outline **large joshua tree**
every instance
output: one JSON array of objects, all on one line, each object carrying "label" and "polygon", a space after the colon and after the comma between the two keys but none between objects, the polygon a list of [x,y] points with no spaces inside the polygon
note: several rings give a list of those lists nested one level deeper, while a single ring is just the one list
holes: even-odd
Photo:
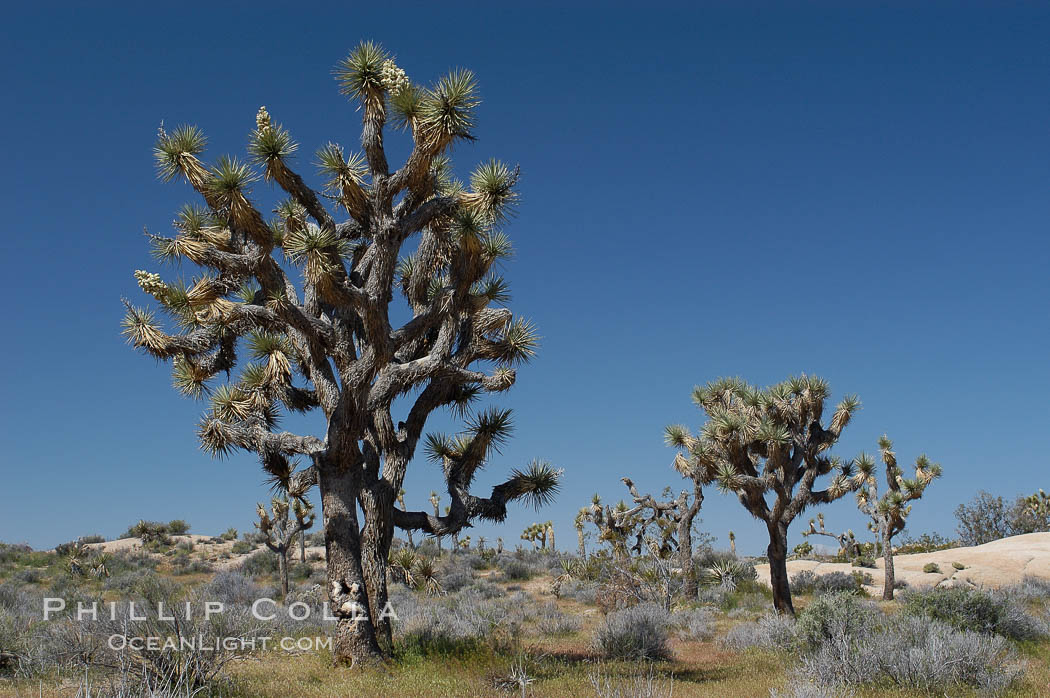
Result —
[{"label": "large joshua tree", "polygon": [[[822,421],[830,389],[824,380],[803,375],[762,390],[739,379],[722,379],[693,389],[693,401],[708,417],[698,436],[693,436],[686,427],[677,424],[668,428],[668,442],[682,449],[681,458],[699,472],[709,472],[722,491],[735,493],[746,510],[765,524],[769,535],[768,555],[774,604],[778,612],[794,614],[786,568],[788,529],[791,522],[809,506],[829,503],[860,487],[864,476],[855,474],[855,460],[844,461],[828,453],[861,404],[855,396],[846,396],[838,405],[826,427]],[[826,489],[814,489],[817,477],[834,472],[834,477]]]},{"label": "large joshua tree", "polygon": [[[197,430],[204,449],[219,457],[239,448],[257,453],[265,469],[279,472],[296,456],[309,462],[295,477],[319,488],[327,557],[328,592],[338,621],[333,642],[336,662],[376,659],[389,649],[389,621],[378,619],[386,603],[386,568],[394,527],[437,536],[454,534],[477,518],[500,521],[514,499],[544,504],[558,488],[559,472],[541,462],[514,472],[485,498],[470,491],[474,476],[509,428],[509,413],[499,410],[476,411],[471,405],[484,394],[505,391],[515,383],[515,366],[533,357],[538,341],[532,326],[506,309],[508,285],[495,271],[512,250],[500,227],[515,206],[518,171],[493,160],[476,168],[466,185],[452,178],[448,153],[455,142],[471,140],[478,100],[473,74],[456,70],[427,88],[414,84],[382,47],[366,41],[337,66],[338,84],[362,114],[361,153],[349,153],[332,142],[320,148],[315,159],[326,186],[318,192],[292,166],[298,146],[287,131],[260,108],[249,141],[250,164],[223,155],[210,167],[201,160],[206,138],[195,126],[160,131],[155,153],[162,179],[185,178],[206,206],[184,208],[175,223],[175,237],[152,237],[156,255],[163,260],[195,263],[204,272],[189,283],[165,283],[156,273],[135,272],[140,285],[174,321],[177,331],[164,330],[154,311],[129,305],[123,327],[130,342],[158,359],[172,361],[175,387],[192,396],[211,398]],[[441,452],[451,505],[444,516],[398,508],[395,501],[430,414],[450,407],[467,420],[467,432]],[[319,435],[298,435],[276,429],[281,411],[320,412],[325,424]],[[288,197],[268,222],[250,190],[258,169]],[[391,169],[384,144],[388,124],[409,134],[412,149],[402,167]],[[238,351],[251,357],[236,374]],[[396,418],[392,405],[398,397],[405,412]],[[338,222],[327,202],[347,216]]]},{"label": "large joshua tree", "polygon": [[878,441],[881,458],[884,464],[888,490],[880,499],[875,471],[875,460],[869,456],[858,458],[858,471],[865,479],[856,496],[859,510],[871,518],[867,528],[879,536],[884,558],[884,581],[883,600],[893,600],[895,581],[892,540],[895,535],[904,530],[907,516],[911,513],[912,502],[922,497],[928,485],[942,473],[941,465],[930,462],[925,454],[918,456],[914,466],[914,479],[904,479],[902,470],[898,465],[892,443],[885,434]]}]

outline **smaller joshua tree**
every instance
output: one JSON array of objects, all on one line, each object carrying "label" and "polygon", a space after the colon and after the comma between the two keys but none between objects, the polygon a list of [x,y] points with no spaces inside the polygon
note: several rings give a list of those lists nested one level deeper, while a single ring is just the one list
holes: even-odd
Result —
[{"label": "smaller joshua tree", "polygon": [[585,532],[585,523],[590,520],[589,515],[591,510],[587,507],[583,507],[579,511],[574,520],[574,526],[577,532],[578,544],[578,554],[581,559],[586,557],[586,539],[589,534]]},{"label": "smaller joshua tree", "polygon": [[860,545],[856,539],[853,530],[848,530],[843,533],[834,533],[825,529],[825,521],[823,513],[818,513],[816,520],[810,518],[809,525],[809,530],[802,532],[803,537],[815,535],[825,536],[833,539],[839,544],[839,555],[853,559],[860,557]]},{"label": "smaller joshua tree", "polygon": [[730,545],[730,551],[732,555],[736,555],[735,533],[731,529],[728,534]]},{"label": "smaller joshua tree", "polygon": [[313,526],[314,519],[313,506],[307,497],[309,486],[296,469],[299,465],[298,461],[285,459],[277,460],[271,464],[269,476],[267,480],[273,492],[288,499],[295,504],[291,509],[302,529],[297,537],[300,551],[300,562],[306,563],[306,540],[305,531]]},{"label": "smaller joshua tree", "polygon": [[534,550],[538,546],[541,550],[545,550],[547,546],[548,524],[534,523],[526,528],[521,535],[521,539],[532,543]]},{"label": "smaller joshua tree", "polygon": [[504,550],[504,543],[502,537],[498,537],[497,540],[497,554],[502,554]]},{"label": "smaller joshua tree", "polygon": [[[658,501],[650,495],[640,495],[630,478],[622,478],[630,493],[635,507],[627,511],[629,515],[639,514],[646,509],[651,513],[639,523],[642,532],[652,524],[660,531],[659,557],[666,560],[674,550],[678,553],[678,562],[683,578],[683,592],[687,598],[695,598],[698,588],[698,581],[693,561],[692,527],[703,501],[702,485],[699,479],[694,479],[694,495],[691,500],[688,492],[683,490],[675,500]],[[692,469],[685,461],[676,458],[675,467],[682,474],[691,477]],[[642,535],[638,535],[635,547],[636,553],[640,548]],[[668,488],[664,496],[671,494]]]},{"label": "smaller joshua tree", "polygon": [[290,500],[286,497],[274,497],[271,502],[271,510],[269,514],[261,502],[257,506],[257,513],[259,520],[255,525],[264,536],[266,546],[277,556],[283,594],[287,595],[289,590],[288,567],[288,552],[296,536],[301,535],[313,524],[314,516],[312,512],[307,512],[302,502],[298,500]]},{"label": "smaller joshua tree", "polygon": [[[744,508],[765,524],[769,536],[768,555],[774,606],[778,612],[794,615],[786,567],[788,531],[790,523],[809,506],[829,503],[860,487],[864,478],[856,476],[855,461],[844,461],[829,453],[861,404],[855,396],[846,396],[837,406],[826,426],[822,420],[830,390],[826,381],[816,377],[802,375],[762,390],[736,378],[722,379],[693,389],[693,401],[708,417],[698,436],[692,436],[684,426],[674,425],[667,427],[667,441],[685,452],[678,455],[700,474],[709,474],[723,492],[735,494]],[[817,477],[834,473],[827,488],[815,489]]]},{"label": "smaller joshua tree", "polygon": [[883,600],[892,600],[895,581],[893,558],[892,538],[905,528],[905,521],[912,508],[911,502],[921,498],[927,486],[942,473],[941,465],[930,462],[925,454],[920,455],[915,462],[915,477],[911,480],[903,478],[903,472],[897,465],[896,455],[892,449],[892,442],[884,434],[878,441],[881,456],[886,469],[886,479],[889,490],[879,499],[878,484],[875,475],[875,460],[864,454],[857,461],[858,472],[864,477],[864,484],[856,495],[859,510],[871,518],[868,528],[879,536],[884,556],[884,583]]},{"label": "smaller joshua tree", "polygon": [[[625,561],[629,555],[627,545],[628,539],[633,535],[637,536],[636,528],[640,520],[638,516],[629,516],[627,504],[621,500],[615,507],[603,505],[599,495],[595,494],[589,507],[585,508],[587,512],[586,517],[598,530],[598,541],[606,543],[611,547],[614,558],[620,561]],[[640,536],[636,545],[641,546]]]}]

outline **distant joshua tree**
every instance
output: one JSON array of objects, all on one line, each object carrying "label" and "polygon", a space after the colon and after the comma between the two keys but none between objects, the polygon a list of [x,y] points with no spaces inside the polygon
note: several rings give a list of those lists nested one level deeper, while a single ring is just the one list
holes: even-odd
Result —
[{"label": "distant joshua tree", "polygon": [[288,555],[290,547],[297,536],[303,535],[304,531],[312,525],[314,516],[305,510],[303,503],[298,500],[290,500],[286,497],[274,497],[271,502],[271,511],[268,513],[262,503],[257,504],[257,513],[259,520],[255,525],[263,536],[266,546],[277,556],[282,589],[282,594],[287,595],[289,591],[288,564]]},{"label": "distant joshua tree", "polygon": [[910,503],[921,498],[929,484],[943,473],[941,466],[930,462],[925,454],[920,455],[915,462],[915,475],[913,479],[904,479],[902,470],[898,466],[892,443],[884,434],[878,441],[881,457],[886,469],[886,478],[888,490],[880,499],[875,471],[875,461],[867,455],[858,460],[858,469],[865,479],[863,486],[856,494],[859,510],[870,517],[868,528],[879,536],[884,556],[884,581],[883,600],[893,600],[895,580],[892,541],[893,537],[904,529],[912,507]]},{"label": "distant joshua tree", "polygon": [[[661,549],[665,555],[673,551],[677,551],[677,563],[681,571],[683,582],[682,592],[687,599],[696,598],[698,590],[698,580],[693,558],[692,528],[703,502],[702,484],[699,479],[694,481],[693,497],[685,489],[674,500],[658,501],[650,495],[640,495],[630,478],[621,478],[628,488],[635,506],[627,510],[626,514],[628,518],[638,515],[647,509],[651,514],[639,522],[640,529],[644,530],[651,525],[655,525],[661,532]],[[692,473],[692,467],[685,465],[683,461],[676,459],[676,468],[683,474]]]},{"label": "distant joshua tree", "polygon": [[548,524],[534,523],[527,527],[521,535],[521,539],[527,541],[532,542],[534,550],[538,546],[541,550],[545,550],[547,546],[548,534]]},{"label": "distant joshua tree", "polygon": [[[205,207],[188,206],[177,216],[175,237],[151,236],[158,260],[199,265],[204,271],[188,283],[163,281],[157,273],[136,271],[137,283],[173,321],[167,330],[155,310],[127,305],[122,329],[131,344],[158,359],[172,362],[174,386],[185,394],[210,401],[196,431],[204,448],[217,457],[240,449],[256,453],[268,472],[301,455],[310,462],[299,476],[320,491],[327,556],[327,589],[334,615],[333,659],[342,664],[379,661],[392,650],[386,570],[395,529],[451,536],[478,519],[502,521],[515,500],[545,505],[558,489],[560,471],[541,461],[514,471],[485,497],[470,492],[475,475],[510,430],[509,411],[475,409],[478,398],[508,390],[516,382],[516,367],[534,356],[539,339],[533,326],[507,309],[508,285],[496,272],[513,250],[501,228],[516,207],[518,170],[493,160],[476,167],[466,183],[455,180],[449,154],[454,143],[472,141],[479,101],[473,73],[457,69],[427,88],[414,83],[388,52],[373,42],[363,42],[338,65],[335,77],[362,117],[360,155],[329,142],[315,155],[325,187],[314,188],[292,167],[299,146],[265,108],[259,108],[249,140],[249,164],[224,155],[209,166],[201,160],[207,139],[195,125],[160,131],[154,153],[162,179],[182,178],[200,195]],[[439,450],[451,506],[446,517],[398,508],[397,498],[431,413],[449,408],[467,421],[465,433]],[[320,436],[292,434],[276,428],[282,412],[320,412]],[[261,176],[288,195],[268,222],[250,187]],[[409,154],[401,167],[392,169],[387,157],[388,123],[407,134]],[[343,211],[346,220],[338,223],[328,204]],[[406,311],[410,318],[399,326],[392,321]]]},{"label": "distant joshua tree", "polygon": [[735,533],[731,529],[728,534],[728,538],[730,543],[730,552],[734,555],[736,555]]},{"label": "distant joshua tree", "polygon": [[[822,422],[826,400],[831,394],[827,383],[821,379],[804,375],[762,390],[739,379],[722,379],[694,389],[693,400],[708,417],[698,436],[692,436],[684,426],[668,427],[668,440],[685,450],[681,456],[701,472],[709,473],[722,491],[736,494],[744,508],[766,525],[769,538],[768,555],[775,608],[778,612],[794,614],[787,574],[788,528],[791,522],[809,506],[829,503],[860,487],[865,476],[856,474],[856,461],[843,461],[828,453],[861,404],[855,396],[846,396],[839,404],[826,427]],[[830,485],[824,489],[813,489],[818,476],[835,473]]]},{"label": "distant joshua tree", "polygon": [[588,534],[585,531],[585,523],[589,520],[590,510],[588,507],[582,507],[574,519],[574,526],[577,532],[578,542],[578,554],[580,558],[585,558],[587,554],[586,551],[586,538]]},{"label": "distant joshua tree", "polygon": [[860,545],[856,539],[853,530],[848,530],[843,533],[834,533],[825,529],[825,521],[823,513],[818,513],[815,520],[810,518],[809,525],[809,529],[802,532],[802,536],[806,537],[817,535],[832,538],[839,544],[839,554],[849,558],[854,559],[860,556]]}]

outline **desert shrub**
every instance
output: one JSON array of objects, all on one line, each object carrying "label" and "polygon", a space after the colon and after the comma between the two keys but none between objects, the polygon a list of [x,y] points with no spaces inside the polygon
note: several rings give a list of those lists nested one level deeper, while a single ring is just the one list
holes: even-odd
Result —
[{"label": "desert shrub", "polygon": [[699,588],[697,600],[701,603],[714,605],[728,610],[727,602],[731,594],[728,590],[718,587],[704,586]]},{"label": "desert shrub", "polygon": [[208,573],[212,572],[213,568],[211,564],[205,560],[195,559],[180,556],[174,559],[172,563],[172,572],[176,575],[182,575]]},{"label": "desert shrub", "polygon": [[855,567],[869,568],[875,568],[876,566],[874,559],[870,557],[865,556],[861,556],[856,558],[851,561],[851,565]]},{"label": "desert shrub", "polygon": [[229,604],[249,604],[259,598],[263,598],[261,587],[243,573],[234,571],[225,571],[216,574],[210,582],[204,586],[204,597]]},{"label": "desert shrub", "polygon": [[958,521],[957,531],[964,545],[978,545],[1006,537],[1041,531],[1050,530],[1050,515],[1033,512],[1027,506],[1026,498],[1022,496],[1016,497],[1012,504],[1007,504],[1001,496],[994,496],[982,490],[969,502],[958,506],[954,512]]},{"label": "desert shrub", "polygon": [[537,628],[545,635],[553,636],[570,634],[578,631],[582,625],[581,620],[577,617],[569,615],[559,610],[554,602],[549,602],[542,605],[538,610],[536,616]]},{"label": "desert shrub", "polygon": [[106,542],[106,538],[99,534],[91,534],[84,536],[82,536],[78,539],[80,543],[85,544],[93,544],[102,543]]},{"label": "desert shrub", "polygon": [[238,555],[243,554],[250,553],[255,547],[251,542],[240,540],[233,543],[231,547],[231,552]]},{"label": "desert shrub", "polygon": [[957,630],[939,621],[899,614],[891,617],[882,617],[874,628],[865,629],[862,637],[854,636],[847,625],[841,624],[833,629],[833,634],[814,650],[803,655],[798,672],[823,687],[888,683],[898,687],[917,689],[929,693],[946,693],[953,687],[964,685],[975,687],[984,695],[998,694],[1012,683],[1023,671],[1012,648],[1004,638]]},{"label": "desert shrub", "polygon": [[534,577],[536,573],[533,567],[522,560],[510,559],[500,564],[500,570],[503,578],[512,581],[526,581]]},{"label": "desert shrub", "polygon": [[191,527],[187,522],[181,519],[176,519],[171,521],[167,525],[167,529],[170,535],[184,535],[189,533]]},{"label": "desert shrub", "polygon": [[960,571],[965,569],[966,568],[964,564],[957,561],[954,561],[951,563],[953,568]]},{"label": "desert shrub", "polygon": [[152,572],[148,572],[140,577],[131,592],[153,606],[162,601],[167,603],[180,597],[183,587],[175,581]]},{"label": "desert shrub", "polygon": [[1047,635],[1046,623],[1028,614],[1011,591],[999,592],[990,592],[962,587],[938,588],[908,592],[901,596],[902,612],[914,616],[935,619],[960,630],[989,634],[995,634],[1016,640],[1025,640]]},{"label": "desert shrub", "polygon": [[800,595],[809,594],[813,592],[816,586],[817,580],[817,575],[809,570],[801,570],[790,577],[789,584],[790,590],[793,595]]},{"label": "desert shrub", "polygon": [[144,551],[140,550],[129,550],[127,551],[120,551],[110,555],[107,566],[111,576],[114,576],[126,572],[138,570],[155,570],[158,565],[158,560]]},{"label": "desert shrub", "polygon": [[46,576],[43,570],[36,568],[24,568],[14,573],[11,578],[13,580],[23,584],[31,584],[43,582]]},{"label": "desert shrub", "polygon": [[670,619],[669,614],[660,606],[650,603],[644,603],[623,610],[611,612],[597,628],[592,640],[594,648],[605,659],[647,659],[651,660],[666,659],[670,657],[669,638],[668,630]]},{"label": "desert shrub", "polygon": [[474,577],[472,573],[465,571],[456,570],[444,574],[439,577],[439,582],[444,590],[448,592],[456,592],[469,586],[474,582]]},{"label": "desert shrub", "polygon": [[949,539],[937,533],[924,533],[916,538],[911,537],[906,534],[902,536],[899,544],[896,548],[896,554],[904,554],[925,553],[932,552],[959,547],[962,543],[958,540]]},{"label": "desert shrub", "polygon": [[192,540],[184,540],[178,542],[175,547],[176,551],[191,552],[196,548]]},{"label": "desert shrub", "polygon": [[466,590],[478,594],[481,598],[488,599],[501,598],[507,595],[504,589],[499,585],[484,579],[479,579],[474,581]]},{"label": "desert shrub", "polygon": [[809,593],[824,594],[842,592],[861,592],[863,583],[871,583],[871,576],[863,573],[855,573],[851,574],[837,571],[821,575],[817,575],[809,571],[801,571],[791,577],[790,586],[793,593]]},{"label": "desert shrub", "polygon": [[1002,588],[1000,592],[1022,601],[1029,602],[1036,601],[1043,602],[1050,601],[1050,580],[1038,577],[1029,576],[1025,576],[1020,584]]},{"label": "desert shrub", "polygon": [[264,576],[278,573],[278,562],[276,554],[268,550],[259,550],[244,558],[239,568],[241,572],[249,576]]},{"label": "desert shrub", "polygon": [[[126,645],[124,660],[137,666],[149,676],[178,679],[179,684],[193,689],[205,687],[217,678],[226,663],[247,653],[239,648],[224,647],[224,643],[216,643],[214,648],[205,647],[206,643],[184,643],[177,649],[149,649],[148,644],[137,650],[131,642]],[[173,622],[158,617],[155,608],[146,607],[146,621],[135,621],[131,624],[137,637],[169,637],[177,640],[198,638],[251,637],[260,635],[264,629],[262,622],[254,619],[247,607],[231,607],[205,620],[202,603],[208,599],[197,593],[190,600],[194,610],[189,620],[178,614]],[[108,618],[100,622],[101,630],[107,634],[125,634],[126,615],[111,622]],[[164,600],[173,606],[175,599],[170,598]]]},{"label": "desert shrub", "polygon": [[103,589],[122,592],[121,597],[125,596],[133,592],[144,576],[153,575],[152,571],[143,569],[134,569],[111,575],[103,581]]},{"label": "desert shrub", "polygon": [[677,630],[679,635],[693,640],[702,641],[710,640],[715,634],[717,618],[717,613],[711,607],[703,607],[699,608],[674,611],[670,619],[670,625]]},{"label": "desert shrub", "polygon": [[562,583],[559,593],[561,598],[570,598],[582,604],[593,605],[595,604],[598,585],[591,581],[585,580],[571,579]]},{"label": "desert shrub", "polygon": [[734,626],[721,641],[722,645],[730,649],[741,650],[752,648],[771,650],[785,650],[793,646],[795,639],[793,628],[793,622],[789,617],[773,613],[764,616],[753,622],[747,622]]},{"label": "desert shrub", "polygon": [[741,614],[746,615],[763,613],[767,610],[772,598],[772,592],[770,588],[756,581],[748,581],[739,584],[735,590],[731,591],[726,590],[720,608],[728,613],[736,612],[738,618]]},{"label": "desert shrub", "polygon": [[731,557],[713,561],[710,566],[703,568],[700,578],[701,582],[707,585],[720,586],[731,591],[737,589],[742,583],[755,580],[758,574],[752,563],[741,561]]},{"label": "desert shrub", "polygon": [[933,562],[931,562],[924,565],[923,570],[924,573],[931,573],[940,574],[941,570],[938,564]]},{"label": "desert shrub", "polygon": [[227,531],[221,534],[219,538],[224,541],[233,541],[237,540],[238,536],[238,530],[233,527],[229,527]]},{"label": "desert shrub", "polygon": [[389,595],[391,603],[399,618],[394,622],[400,652],[427,655],[459,654],[472,651],[484,646],[505,649],[517,638],[528,611],[529,601],[525,595],[499,599],[485,599],[479,594],[467,591],[438,598],[424,598],[403,589]]},{"label": "desert shrub", "polygon": [[879,612],[873,603],[860,599],[851,592],[824,595],[817,598],[798,615],[794,630],[795,637],[803,649],[812,650],[827,642],[839,637],[862,638],[867,636],[875,624]]},{"label": "desert shrub", "polygon": [[159,542],[165,544],[169,542],[167,525],[161,522],[141,520],[133,525],[123,534],[118,538],[139,538],[144,545],[153,542]]},{"label": "desert shrub", "polygon": [[479,570],[486,569],[489,565],[482,555],[475,553],[467,553],[469,554],[455,556],[458,565],[474,570]]}]

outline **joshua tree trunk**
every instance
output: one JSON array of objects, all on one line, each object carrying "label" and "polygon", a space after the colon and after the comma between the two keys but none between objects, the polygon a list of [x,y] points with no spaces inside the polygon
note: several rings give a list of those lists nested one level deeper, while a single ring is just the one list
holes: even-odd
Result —
[{"label": "joshua tree trunk", "polygon": [[767,548],[767,552],[770,568],[770,578],[773,595],[774,608],[779,613],[794,615],[786,564],[787,550],[787,525],[771,521],[768,527],[770,542]]},{"label": "joshua tree trunk", "polygon": [[305,552],[306,544],[306,537],[305,530],[299,534],[300,558],[301,563],[306,563],[306,556]]},{"label": "joshua tree trunk", "polygon": [[895,575],[892,544],[889,534],[888,526],[884,526],[882,532],[882,540],[884,560],[884,581],[883,600],[892,600],[894,595]]},{"label": "joshua tree trunk", "polygon": [[329,596],[333,605],[332,614],[338,618],[333,639],[334,660],[338,663],[370,663],[380,660],[381,654],[373,624],[369,622],[358,622],[359,617],[367,613],[370,607],[365,577],[361,565],[362,555],[356,496],[357,483],[353,477],[329,467],[320,470],[319,475],[325,537]]},{"label": "joshua tree trunk", "polygon": [[[681,515],[677,528],[677,535],[679,547],[679,565],[682,571],[683,579],[683,594],[686,599],[693,600],[698,596],[698,582],[695,568],[693,562],[693,547],[691,536],[693,523],[702,506],[703,498],[702,486],[697,482],[694,488],[694,497],[692,502],[686,509],[684,500],[680,509]],[[685,500],[684,493],[682,499]]]},{"label": "joshua tree trunk", "polygon": [[277,553],[280,580],[281,580],[282,595],[286,597],[289,592],[289,580],[287,554],[287,550],[285,549]]},{"label": "joshua tree trunk", "polygon": [[581,527],[578,531],[578,555],[582,558],[586,558],[586,548],[584,536],[584,532]]},{"label": "joshua tree trunk", "polygon": [[364,554],[362,561],[364,575],[367,583],[369,606],[369,615],[375,627],[377,638],[382,649],[388,653],[392,650],[392,629],[390,619],[382,615],[388,601],[386,566],[393,537],[393,515],[394,497],[380,484],[364,488],[360,499],[365,519],[362,537]]}]

